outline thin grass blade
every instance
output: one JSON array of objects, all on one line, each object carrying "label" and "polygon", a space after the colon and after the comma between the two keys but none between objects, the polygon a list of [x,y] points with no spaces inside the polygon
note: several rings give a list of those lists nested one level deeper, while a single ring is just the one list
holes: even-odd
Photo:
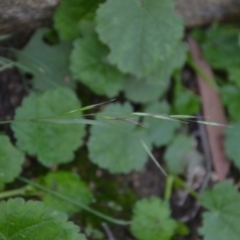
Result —
[{"label": "thin grass blade", "polygon": [[144,149],[145,149],[149,156],[160,170],[166,177],[167,175],[166,171],[161,167],[161,166],[153,155],[148,147],[145,142],[141,139],[140,140],[140,141]]}]

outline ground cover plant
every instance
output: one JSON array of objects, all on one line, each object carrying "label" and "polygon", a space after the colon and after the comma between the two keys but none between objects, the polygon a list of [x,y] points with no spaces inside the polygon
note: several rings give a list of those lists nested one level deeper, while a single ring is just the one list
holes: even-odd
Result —
[{"label": "ground cover plant", "polygon": [[[0,57],[1,72],[14,67],[20,72],[24,87],[29,90],[15,112],[14,119],[0,122],[2,126],[10,124],[9,136],[2,129],[0,136],[0,239],[131,239],[148,240],[189,239],[196,237],[209,240],[239,239],[238,222],[240,218],[238,186],[233,181],[227,180],[212,185],[214,181],[202,190],[201,184],[206,176],[206,157],[202,149],[204,144],[198,139],[199,125],[207,124],[222,127],[221,123],[217,123],[201,118],[201,101],[196,89],[188,82],[182,81],[184,71],[199,74],[200,70],[193,67],[187,44],[184,40],[184,22],[174,11],[174,2],[167,0],[132,1],[126,0],[93,1],[79,0],[63,0],[55,12],[53,28],[36,30],[22,50],[10,49],[15,54],[16,60]],[[196,29],[190,34],[200,43],[205,58],[216,72],[218,86],[229,122],[225,136],[225,144],[226,152],[237,174],[240,164],[238,141],[239,135],[239,91],[240,61],[239,30],[237,26],[213,25],[206,29]],[[161,177],[162,188],[161,193],[155,191],[145,194],[141,186],[140,195],[136,190],[139,183],[135,178],[146,173],[149,163],[157,170],[156,175]],[[197,222],[195,229],[191,229],[191,222],[198,217],[202,219]],[[191,214],[176,214],[176,212],[185,211],[186,205]],[[132,179],[131,184],[127,183],[128,177]],[[201,179],[194,184],[196,176]]]}]

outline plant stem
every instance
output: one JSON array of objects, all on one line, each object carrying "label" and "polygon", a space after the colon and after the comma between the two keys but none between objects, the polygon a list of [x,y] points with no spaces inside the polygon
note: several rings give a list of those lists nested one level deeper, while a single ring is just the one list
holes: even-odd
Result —
[{"label": "plant stem", "polygon": [[164,195],[164,199],[165,201],[169,201],[171,197],[173,184],[174,182],[174,177],[172,175],[168,175],[167,178],[165,190]]},{"label": "plant stem", "polygon": [[153,155],[149,148],[147,146],[145,142],[141,139],[140,140],[140,141],[143,147],[151,159],[153,161],[163,174],[163,175],[167,177],[167,173],[165,171],[161,166]]},{"label": "plant stem", "polygon": [[185,181],[184,181],[180,178],[177,176],[173,176],[174,180],[174,182],[178,184],[180,186],[187,190],[191,196],[192,196],[196,199],[198,200],[199,198],[199,194],[185,183]]},{"label": "plant stem", "polygon": [[91,208],[73,200],[57,192],[51,190],[37,183],[22,177],[18,177],[19,180],[30,185],[34,187],[50,194],[56,197],[79,207],[101,218],[113,223],[120,225],[128,225],[132,222],[129,221],[121,220],[113,218],[102,213]]},{"label": "plant stem", "polygon": [[4,71],[5,70],[13,67],[13,64],[11,63],[7,64],[6,64],[0,67],[0,72]]},{"label": "plant stem", "polygon": [[1,192],[0,195],[0,199],[11,197],[21,195],[25,195],[28,190],[28,186],[25,186],[25,187],[13,190]]}]

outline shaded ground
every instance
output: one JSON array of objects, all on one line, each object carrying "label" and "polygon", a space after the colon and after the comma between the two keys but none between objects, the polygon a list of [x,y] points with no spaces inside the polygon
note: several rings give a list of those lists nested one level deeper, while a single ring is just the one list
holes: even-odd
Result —
[{"label": "shaded ground", "polygon": [[[19,106],[20,106],[22,100],[27,93],[27,91],[23,83],[20,75],[17,69],[10,69],[2,72],[0,72],[0,119],[3,120],[12,120],[14,116],[15,109]],[[0,125],[0,130],[6,132],[8,135],[12,137],[12,132],[10,128],[10,125]],[[11,53],[7,51],[1,51],[0,55],[4,57],[11,58],[13,57]]]}]

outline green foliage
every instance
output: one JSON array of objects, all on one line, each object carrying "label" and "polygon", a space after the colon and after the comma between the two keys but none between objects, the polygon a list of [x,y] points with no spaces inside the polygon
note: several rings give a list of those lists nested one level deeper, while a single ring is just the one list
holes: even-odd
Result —
[{"label": "green foliage", "polygon": [[19,63],[23,66],[22,70],[25,69],[24,73],[25,72],[29,72],[33,74],[33,87],[40,90],[44,90],[58,86],[73,86],[73,84],[70,84],[70,74],[68,69],[69,61],[69,57],[71,49],[71,44],[67,43],[60,43],[56,45],[49,45],[43,41],[43,36],[47,29],[38,29],[29,42],[22,51],[17,52],[17,58]]},{"label": "green foliage", "polygon": [[170,82],[170,78],[174,70],[182,67],[185,62],[186,58],[186,52],[187,48],[185,44],[181,43],[175,50],[173,54],[164,61],[157,65],[157,66],[147,77],[139,79],[135,77],[131,77],[125,82],[124,87],[124,91],[127,98],[132,101],[138,103],[146,103],[157,100],[160,97],[165,93],[168,87]]},{"label": "green foliage", "polygon": [[191,151],[193,143],[192,142],[192,138],[182,134],[175,137],[174,141],[170,144],[166,151],[164,155],[164,160],[166,161],[167,167],[169,172],[176,175],[183,173],[185,168],[187,164],[186,158],[187,154]]},{"label": "green foliage", "polygon": [[189,115],[193,115],[197,114],[200,109],[200,101],[198,96],[189,90],[182,88],[182,91],[178,91],[175,96],[174,109],[174,113],[177,114]]},{"label": "green foliage", "polygon": [[86,227],[84,230],[84,232],[87,237],[91,237],[95,240],[100,240],[104,239],[104,234],[100,231],[97,229],[95,229],[91,227]]},{"label": "green foliage", "polygon": [[116,64],[121,71],[125,73],[131,73],[139,77],[143,77],[149,74],[160,62],[165,60],[172,54],[183,35],[183,21],[174,12],[174,2],[169,0],[154,0],[144,1],[138,0],[134,1],[124,0],[110,0],[101,5],[97,12],[97,16],[96,20],[97,26],[96,28],[99,35],[100,39],[110,47],[111,51],[109,55],[109,59],[112,64]]},{"label": "green foliage", "polygon": [[203,227],[201,231],[204,235],[204,240],[227,240],[225,239],[237,240],[239,239],[240,231],[239,227],[240,215],[240,196],[237,190],[237,187],[233,186],[229,181],[224,181],[214,186],[212,190],[205,190],[201,197],[201,202],[204,207],[209,210],[203,214]]},{"label": "green foliage", "polygon": [[63,0],[60,5],[57,9],[54,15],[54,25],[60,36],[62,40],[72,40],[78,37],[80,33],[80,25],[82,21],[87,20],[93,18],[93,14],[97,8],[99,3],[103,2],[103,0]]},{"label": "green foliage", "polygon": [[[57,172],[53,172],[44,177],[44,185],[50,189],[55,191],[65,196],[67,196],[73,200],[82,204],[86,206],[86,205],[90,204],[93,199],[93,196],[91,192],[88,188],[86,184],[81,180],[80,180],[78,176],[72,173],[68,172],[59,171]],[[45,205],[55,209],[66,213],[69,215],[81,211],[80,208],[70,203],[66,203],[66,202],[50,194],[45,193],[44,196],[43,201]]]},{"label": "green foliage", "polygon": [[214,25],[213,27],[208,30],[204,43],[202,45],[204,53],[204,55],[207,61],[214,67],[218,69],[227,69],[230,67],[236,66],[240,64],[240,48],[238,38],[239,40],[239,30],[236,28],[230,26],[226,26]]},{"label": "green foliage", "polygon": [[151,197],[151,198],[138,201],[135,206],[133,210],[133,216],[131,226],[131,232],[137,239],[142,240],[154,240],[158,239],[165,240],[170,240],[175,233],[178,226],[177,222],[171,218],[170,214],[169,204],[163,201],[156,197]]},{"label": "green foliage", "polygon": [[232,159],[232,160],[238,169],[240,169],[240,155],[239,140],[240,134],[239,136],[240,128],[240,122],[236,122],[234,123],[230,123],[228,124],[232,127],[226,128],[225,135],[225,146],[226,152],[229,158]]},{"label": "green foliage", "polygon": [[[168,144],[172,139],[174,136],[176,131],[179,127],[181,125],[177,122],[163,119],[158,119],[150,117],[145,117],[143,121],[144,123],[148,125],[147,132],[147,137],[150,141],[151,143],[157,147],[163,146]],[[156,102],[149,104],[144,110],[144,112],[156,114],[168,115],[170,112],[170,106],[165,102]]]},{"label": "green foliage", "polygon": [[16,177],[20,174],[24,160],[25,159],[23,153],[13,146],[10,141],[8,136],[7,136],[0,134],[0,167],[1,165],[0,172],[0,186],[6,183],[12,182]]},{"label": "green foliage", "polygon": [[190,115],[194,115],[197,114],[200,109],[200,100],[198,96],[194,93],[183,86],[182,83],[177,80],[175,83],[174,98],[174,107],[173,105],[174,111],[173,109],[174,114]]},{"label": "green foliage", "polygon": [[232,85],[224,85],[226,86],[222,87],[221,92],[224,105],[226,106],[231,119],[237,121],[240,119],[240,92],[238,88],[236,86]]},{"label": "green foliage", "polygon": [[25,202],[22,198],[17,198],[6,201],[0,202],[0,239],[9,239],[40,240],[44,240],[48,239],[55,240],[59,239],[70,240],[87,240],[82,234],[79,234],[79,228],[71,222],[67,222],[67,216],[60,212],[55,211],[45,207],[41,202],[33,201],[29,201]]},{"label": "green foliage", "polygon": [[229,75],[229,80],[235,84],[236,84],[237,87],[240,88],[240,69],[239,65],[235,66],[234,66],[227,68],[227,71]]},{"label": "green foliage", "polygon": [[161,82],[157,81],[160,79],[150,76],[152,77],[141,78],[143,79],[137,79],[136,77],[130,76],[124,83],[124,87],[123,85],[125,95],[127,99],[135,103],[147,103],[152,102],[158,100],[159,97],[164,95],[168,87],[169,83],[168,81]]},{"label": "green foliage", "polygon": [[206,41],[206,35],[202,28],[195,28],[193,29],[192,29],[191,33],[191,37],[192,37],[199,43],[204,43],[202,42]]},{"label": "green foliage", "polygon": [[[125,173],[142,169],[149,155],[155,160],[150,151],[152,147],[166,146],[164,157],[169,172],[175,175],[180,174],[202,160],[200,154],[194,147],[194,139],[184,134],[175,135],[180,126],[180,121],[168,118],[170,114],[194,115],[199,111],[200,103],[198,96],[184,88],[180,81],[176,82],[174,93],[167,96],[174,101],[172,109],[165,101],[158,102],[167,93],[171,76],[177,76],[175,70],[182,68],[186,60],[187,47],[181,40],[183,33],[183,21],[175,13],[173,0],[62,0],[54,18],[54,30],[48,33],[48,38],[52,44],[57,43],[60,39],[64,41],[74,41],[72,49],[70,43],[61,43],[50,46],[43,42],[44,30],[38,30],[22,52],[16,52],[19,62],[3,59],[0,64],[4,64],[0,71],[13,66],[18,66],[24,73],[29,72],[33,74],[33,87],[39,90],[47,90],[43,93],[31,93],[17,110],[12,127],[17,141],[17,145],[20,149],[37,158],[39,162],[48,167],[73,161],[74,153],[82,144],[85,131],[82,123],[92,123],[87,144],[90,162],[87,158],[87,148],[82,148],[76,157],[86,161],[91,170],[78,163],[77,170],[94,186],[98,208],[105,207],[104,212],[113,211],[127,219],[131,207],[137,196],[128,189],[119,188],[119,184],[113,183],[101,177],[102,171],[96,171],[98,166],[112,173]],[[12,196],[16,194],[21,194],[41,196],[45,205],[52,207],[54,211],[38,202],[25,202],[22,198],[0,203],[0,239],[85,239],[84,235],[79,235],[77,227],[66,221],[66,215],[57,211],[62,211],[70,215],[85,209],[81,216],[80,222],[86,225],[85,232],[90,238],[103,239],[102,233],[95,228],[96,222],[101,224],[101,219],[92,219],[97,216],[115,223],[126,225],[130,224],[132,234],[139,240],[171,240],[176,234],[185,235],[188,231],[186,226],[171,218],[170,206],[168,202],[155,197],[138,201],[135,205],[132,222],[114,219],[87,206],[94,198],[86,184],[73,173],[65,171],[50,172],[44,177],[35,176],[41,184],[33,183],[23,177],[18,178],[31,185],[16,190],[3,192],[0,197]],[[223,100],[233,121],[237,121],[240,116],[238,108],[239,92],[233,84],[240,86],[240,65],[238,31],[232,27],[221,27],[216,25],[205,33],[197,29],[193,35],[201,41],[206,59],[216,68],[226,71],[232,84],[222,88]],[[204,224],[202,231],[206,240],[223,239],[238,239],[240,234],[237,226],[240,216],[239,205],[239,195],[234,187],[228,182],[223,182],[213,189],[204,192],[200,202],[209,210],[204,215]],[[81,111],[92,110],[101,103],[90,105],[82,109],[77,97],[70,89],[49,89],[60,85],[65,86],[64,82],[69,76],[68,66],[69,57],[72,77],[85,85],[96,94],[110,98],[115,97],[122,91],[127,99],[137,104],[135,110],[146,112],[132,114],[133,109],[129,102],[110,104],[96,115],[96,120],[82,118]],[[20,172],[24,157],[22,153],[14,148],[7,137],[0,135],[0,181],[0,189],[4,183],[11,182]],[[238,138],[240,123],[236,122],[233,129],[226,129],[226,148],[228,156],[233,159],[236,166],[240,169]],[[184,182],[176,176],[170,176],[167,181],[165,199],[170,199],[172,184],[177,183],[184,187]],[[84,102],[98,101],[97,96],[88,95]],[[196,199],[199,195],[185,186]],[[109,191],[101,195],[104,184]],[[64,169],[72,169],[73,165],[65,165]],[[144,128],[139,123],[149,126]],[[97,165],[93,166],[90,161]]]},{"label": "green foliage", "polygon": [[[24,151],[31,155],[36,155],[42,164],[49,167],[54,164],[70,162],[74,157],[73,153],[82,143],[82,139],[85,133],[83,125],[63,125],[28,122],[16,122],[18,121],[12,123],[11,127],[17,140],[17,146]],[[15,120],[50,117],[62,114],[72,109],[80,108],[81,105],[75,94],[71,90],[60,88],[58,89],[45,91],[43,94],[32,93],[23,100],[22,106],[17,109],[15,117]],[[73,116],[81,117],[81,113],[78,113]]]},{"label": "green foliage", "polygon": [[[88,144],[89,154],[90,160],[98,165],[99,167],[107,169],[112,173],[127,173],[133,170],[140,170],[146,162],[147,158],[147,154],[141,145],[139,138],[145,139],[145,132],[137,127],[132,123],[127,122],[119,120],[114,120],[110,123],[109,120],[98,117],[98,120],[103,122],[106,124],[103,126],[92,126],[90,131],[91,135]],[[126,103],[123,105],[115,103],[117,104],[110,104],[100,113],[101,115],[113,118],[124,118],[128,114],[132,112],[133,110],[130,104]]]},{"label": "green foliage", "polygon": [[74,48],[71,57],[71,68],[73,76],[77,79],[82,82],[86,85],[93,91],[97,94],[102,95],[106,95],[109,97],[113,97],[117,95],[122,88],[122,84],[126,77],[114,67],[109,64],[106,59],[107,57],[108,51],[107,47],[100,43],[95,35],[91,35],[82,39],[79,39],[74,42]]}]

